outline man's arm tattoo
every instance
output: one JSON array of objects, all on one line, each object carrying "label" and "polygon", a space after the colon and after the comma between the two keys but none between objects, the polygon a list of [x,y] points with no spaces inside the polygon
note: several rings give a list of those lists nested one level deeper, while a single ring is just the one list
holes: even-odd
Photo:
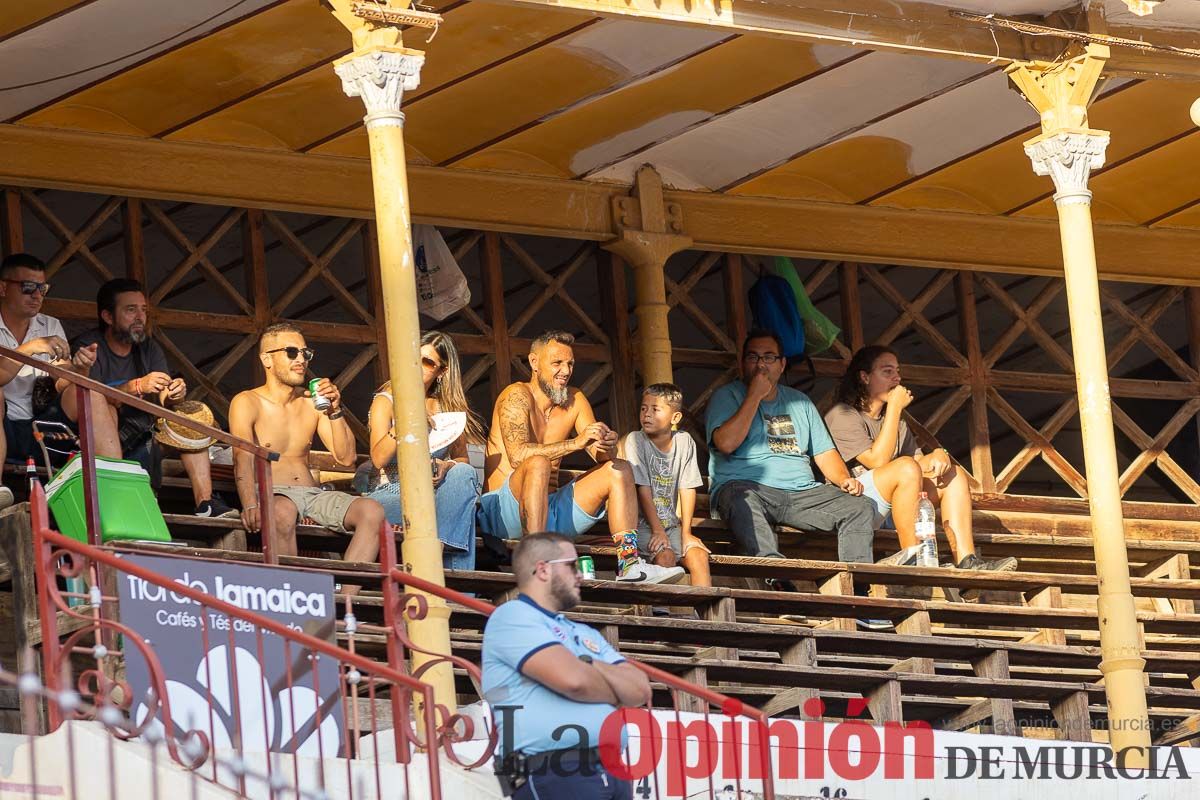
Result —
[{"label": "man's arm tattoo", "polygon": [[531,437],[529,418],[530,398],[523,392],[517,391],[511,393],[503,399],[499,413],[499,424],[510,464],[515,468],[525,457],[525,452]]},{"label": "man's arm tattoo", "polygon": [[542,456],[555,461],[573,452],[577,449],[572,440],[543,445],[531,441],[532,435],[529,419],[531,407],[531,399],[525,392],[513,392],[502,401],[499,413],[499,423],[509,462],[514,468],[531,456]]}]

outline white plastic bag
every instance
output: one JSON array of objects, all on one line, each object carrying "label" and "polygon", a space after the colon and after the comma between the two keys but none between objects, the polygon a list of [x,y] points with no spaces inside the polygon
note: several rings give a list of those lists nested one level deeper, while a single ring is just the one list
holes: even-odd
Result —
[{"label": "white plastic bag", "polygon": [[413,244],[419,311],[440,322],[468,304],[472,296],[466,278],[437,228],[425,225],[413,225],[412,229],[413,235]]}]

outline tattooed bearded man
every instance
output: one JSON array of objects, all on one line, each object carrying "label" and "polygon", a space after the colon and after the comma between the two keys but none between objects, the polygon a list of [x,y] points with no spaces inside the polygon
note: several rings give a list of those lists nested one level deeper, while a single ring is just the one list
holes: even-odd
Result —
[{"label": "tattooed bearded man", "polygon": [[[505,388],[497,399],[487,444],[485,493],[480,501],[479,522],[485,535],[514,540],[525,534],[551,530],[575,538],[607,516],[613,541],[618,547],[617,580],[651,583],[675,582],[683,578],[683,569],[644,563],[637,555],[636,532],[638,521],[637,495],[630,464],[616,457],[618,437],[606,424],[597,421],[590,403],[580,390],[569,385],[574,370],[573,335],[562,331],[550,331],[533,340],[528,358],[532,374],[529,382],[517,382]],[[597,465],[567,484],[560,484],[559,467],[564,456],[585,450]]]}]

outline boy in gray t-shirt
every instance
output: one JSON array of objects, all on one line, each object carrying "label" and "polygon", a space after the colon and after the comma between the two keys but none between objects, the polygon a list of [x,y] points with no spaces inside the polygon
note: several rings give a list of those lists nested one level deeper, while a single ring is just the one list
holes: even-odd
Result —
[{"label": "boy in gray t-shirt", "polygon": [[691,531],[697,488],[704,485],[697,463],[695,442],[688,433],[676,431],[682,416],[682,392],[673,384],[660,382],[644,389],[639,415],[641,429],[630,433],[621,441],[621,455],[632,465],[641,514],[638,530],[638,547],[642,557],[660,566],[669,567],[681,563],[690,574],[692,585],[711,586],[708,549]]}]

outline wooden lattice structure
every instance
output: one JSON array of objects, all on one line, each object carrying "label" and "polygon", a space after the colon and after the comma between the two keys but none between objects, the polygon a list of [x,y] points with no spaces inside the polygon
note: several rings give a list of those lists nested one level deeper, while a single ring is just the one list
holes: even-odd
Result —
[{"label": "wooden lattice structure", "polygon": [[[147,282],[158,325],[156,336],[199,398],[223,416],[230,397],[259,376],[251,354],[258,330],[280,319],[292,320],[318,349],[316,366],[348,390],[351,425],[363,441],[370,393],[384,378],[377,257],[372,226],[365,220],[12,188],[4,191],[4,252],[27,248],[46,256],[54,289],[45,310],[81,327],[94,318],[94,288],[116,274]],[[825,405],[852,349],[867,343],[891,344],[901,352],[905,377],[920,399],[909,411],[918,435],[944,443],[970,471],[977,495],[998,507],[1022,508],[1022,494],[1064,497],[1059,507],[1074,508],[1087,491],[1079,442],[1075,386],[1061,279],[825,261],[799,262],[809,294],[842,329],[841,340],[815,359],[816,387],[804,367],[794,366],[790,378]],[[577,334],[578,381],[603,416],[624,431],[636,425],[635,339],[625,264],[593,242],[445,227],[443,231],[472,286],[472,304],[437,326],[456,335],[474,405],[485,413],[502,385],[529,376],[524,356],[531,338],[551,326]],[[1197,330],[1193,288],[1109,282],[1104,287],[1114,414],[1123,468],[1121,487],[1127,499],[1180,504],[1149,510],[1157,516],[1191,518],[1200,490],[1194,476],[1194,419],[1200,409],[1200,378],[1184,332]],[[751,323],[744,298],[764,258],[693,250],[676,255],[666,266],[675,371],[696,421],[712,391],[735,375],[737,349]]]}]

